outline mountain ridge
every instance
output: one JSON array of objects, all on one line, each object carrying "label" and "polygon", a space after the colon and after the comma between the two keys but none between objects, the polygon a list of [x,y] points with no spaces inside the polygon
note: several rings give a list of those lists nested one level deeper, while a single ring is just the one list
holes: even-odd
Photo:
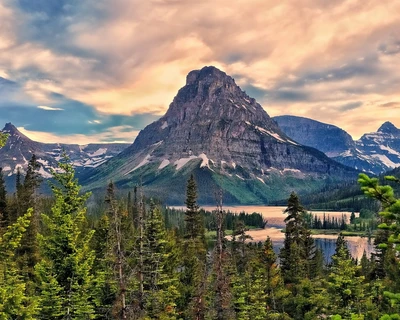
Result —
[{"label": "mountain ridge", "polygon": [[13,124],[8,122],[1,131],[9,134],[6,144],[0,150],[0,165],[3,169],[3,174],[10,176],[17,173],[18,167],[23,175],[29,161],[34,153],[41,166],[39,173],[45,178],[51,178],[51,169],[57,169],[57,163],[61,158],[61,156],[64,150],[70,159],[72,164],[78,172],[85,168],[97,166],[119,153],[129,145],[127,144],[117,144],[113,143],[107,144],[89,144],[85,145],[53,143],[43,143],[32,140],[18,130]]}]

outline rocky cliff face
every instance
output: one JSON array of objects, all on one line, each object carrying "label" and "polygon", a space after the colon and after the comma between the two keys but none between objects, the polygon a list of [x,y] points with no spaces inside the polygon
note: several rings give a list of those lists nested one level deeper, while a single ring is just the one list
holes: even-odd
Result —
[{"label": "rocky cliff face", "polygon": [[348,133],[341,129],[333,125],[319,122],[311,119],[293,116],[281,116],[273,118],[280,127],[289,137],[302,144],[316,148],[335,160],[343,164],[368,173],[379,174],[396,167],[400,166],[400,130],[391,123],[386,122],[375,132],[362,135],[360,140],[354,141]]},{"label": "rocky cliff face", "polygon": [[291,116],[278,116],[273,118],[281,129],[290,137],[301,144],[315,148],[325,153],[329,157],[335,157],[349,150],[355,150],[356,146],[352,138],[347,132],[336,126],[324,123],[303,117]]},{"label": "rocky cliff face", "polygon": [[219,175],[214,180],[230,178],[257,182],[270,188],[271,175],[275,174],[284,175],[289,174],[301,179],[306,175],[320,178],[329,176],[342,177],[349,177],[349,173],[355,175],[354,171],[333,161],[317,150],[300,145],[285,134],[254,99],[245,94],[235,83],[233,79],[214,67],[207,67],[193,71],[188,74],[186,84],[178,93],[164,116],[141,131],[133,144],[117,157],[105,166],[100,167],[96,177],[90,177],[94,181],[100,179],[117,181],[126,180],[141,175],[151,167],[154,174],[151,184],[157,182],[157,174],[168,169],[175,176],[179,170],[183,172],[192,165],[196,168],[202,168],[214,176]]},{"label": "rocky cliff face", "polygon": [[57,168],[57,162],[61,159],[61,155],[64,149],[75,168],[78,172],[84,168],[95,167],[103,163],[119,153],[126,148],[129,144],[91,144],[82,146],[74,144],[48,144],[33,141],[24,135],[11,123],[7,123],[2,131],[9,134],[6,145],[0,149],[0,165],[3,169],[3,174],[10,176],[16,173],[19,167],[22,174],[25,172],[27,165],[33,154],[35,154],[38,160],[41,165],[40,172],[45,179],[51,177],[50,168]]}]

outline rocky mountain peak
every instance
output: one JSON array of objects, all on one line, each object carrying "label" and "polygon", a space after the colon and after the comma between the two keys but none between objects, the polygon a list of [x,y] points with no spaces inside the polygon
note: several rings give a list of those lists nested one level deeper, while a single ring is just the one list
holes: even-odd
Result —
[{"label": "rocky mountain peak", "polygon": [[191,85],[195,84],[199,82],[206,82],[210,84],[213,82],[219,81],[223,82],[224,81],[228,83],[234,83],[234,80],[224,72],[213,66],[208,66],[204,67],[200,70],[194,70],[190,72],[187,76],[186,81],[186,85]]},{"label": "rocky mountain peak", "polygon": [[2,130],[2,132],[7,133],[11,136],[10,137],[9,139],[16,138],[21,138],[24,140],[31,140],[23,134],[10,122],[11,123],[6,123],[6,124]]},{"label": "rocky mountain peak", "polygon": [[381,124],[383,125],[378,129],[378,132],[392,134],[399,134],[400,132],[400,130],[390,122],[388,121],[384,122],[386,123]]},{"label": "rocky mountain peak", "polygon": [[215,67],[209,66],[198,70],[191,71],[187,76],[187,81],[185,86],[179,90],[177,95],[174,99],[165,115],[161,120],[171,124],[187,123],[190,124],[197,121],[206,122],[204,121],[214,122],[217,120],[230,122],[235,121],[247,121],[257,125],[261,125],[265,126],[267,121],[275,130],[280,131],[278,127],[271,121],[268,115],[265,111],[254,99],[249,97],[235,82],[233,78],[229,76]]},{"label": "rocky mountain peak", "polygon": [[6,123],[2,131],[5,132],[7,132],[11,134],[15,133],[19,133],[18,129],[10,122],[8,123]]}]

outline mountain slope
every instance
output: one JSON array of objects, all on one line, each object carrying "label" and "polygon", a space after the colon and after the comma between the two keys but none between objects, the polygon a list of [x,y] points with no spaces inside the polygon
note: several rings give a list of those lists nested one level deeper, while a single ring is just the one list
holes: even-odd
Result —
[{"label": "mountain slope", "polygon": [[273,117],[283,132],[296,141],[300,143],[317,149],[325,153],[329,157],[335,157],[349,150],[355,150],[355,143],[350,135],[345,131],[336,126],[324,123],[314,120],[302,117],[284,115],[282,116]]},{"label": "mountain slope", "polygon": [[6,145],[0,149],[0,165],[3,169],[3,173],[8,177],[16,173],[19,167],[22,174],[25,172],[27,165],[33,154],[35,154],[38,160],[41,165],[40,172],[45,179],[51,176],[50,168],[57,168],[57,162],[60,160],[63,150],[65,150],[77,172],[85,168],[94,167],[98,166],[119,153],[126,148],[129,144],[90,144],[82,146],[75,144],[49,144],[37,142],[30,139],[24,135],[11,123],[7,123],[2,131],[9,134]]},{"label": "mountain slope", "polygon": [[204,67],[203,69],[190,72],[187,77],[186,85],[180,89],[165,115],[142,130],[132,145],[110,161],[94,170],[81,181],[90,189],[103,186],[112,179],[121,188],[134,186],[141,180],[148,192],[156,194],[162,193],[165,201],[182,203],[187,176],[193,173],[198,176],[199,194],[203,202],[214,202],[214,191],[221,187],[225,192],[225,200],[234,203],[266,203],[274,199],[287,197],[287,193],[293,190],[304,191],[313,191],[332,180],[355,178],[356,171],[335,162],[316,149],[302,146],[283,133],[277,125],[256,101],[245,94],[236,84],[233,79],[214,67]]},{"label": "mountain slope", "polygon": [[316,148],[335,160],[343,164],[368,173],[378,174],[394,168],[400,166],[400,130],[395,127],[392,123],[388,122],[384,123],[376,132],[364,134],[360,140],[354,141],[348,133],[341,129],[333,125],[319,122],[311,119],[293,116],[279,116],[273,118],[279,126],[289,137],[302,144]]}]

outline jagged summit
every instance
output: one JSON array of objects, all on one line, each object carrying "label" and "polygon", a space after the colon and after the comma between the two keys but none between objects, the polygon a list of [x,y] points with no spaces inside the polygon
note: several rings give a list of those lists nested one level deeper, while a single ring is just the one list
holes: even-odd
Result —
[{"label": "jagged summit", "polygon": [[397,134],[400,133],[400,130],[394,125],[389,121],[384,122],[386,123],[381,124],[383,125],[378,129],[378,132],[393,134]]},{"label": "jagged summit", "polygon": [[8,123],[6,123],[6,124],[2,130],[2,132],[7,133],[9,134],[8,141],[7,145],[14,145],[16,144],[20,146],[24,143],[32,144],[36,143],[33,141],[28,137],[22,133],[10,122]]},{"label": "jagged summit", "polygon": [[10,122],[8,123],[6,123],[4,129],[3,127],[3,131],[8,131],[6,132],[14,131],[18,131],[16,127]]},{"label": "jagged summit", "polygon": [[234,82],[234,80],[224,72],[213,66],[206,66],[199,70],[193,70],[189,72],[186,78],[186,85],[190,85],[197,82],[202,81],[214,82],[217,79],[224,80],[228,82]]},{"label": "jagged summit", "polygon": [[7,122],[2,130],[2,132],[8,133],[12,136],[18,136],[22,137],[26,139],[30,139],[23,134],[10,122],[8,124]]},{"label": "jagged summit", "polygon": [[264,113],[264,117],[269,117],[261,106],[253,99],[240,89],[232,78],[225,73],[214,67],[205,67],[200,70],[196,70],[189,72],[185,86],[179,90],[163,119],[170,118],[172,122],[179,122],[191,120],[196,117],[208,118],[211,116],[216,116],[227,119],[234,117],[243,119],[261,112]]}]

